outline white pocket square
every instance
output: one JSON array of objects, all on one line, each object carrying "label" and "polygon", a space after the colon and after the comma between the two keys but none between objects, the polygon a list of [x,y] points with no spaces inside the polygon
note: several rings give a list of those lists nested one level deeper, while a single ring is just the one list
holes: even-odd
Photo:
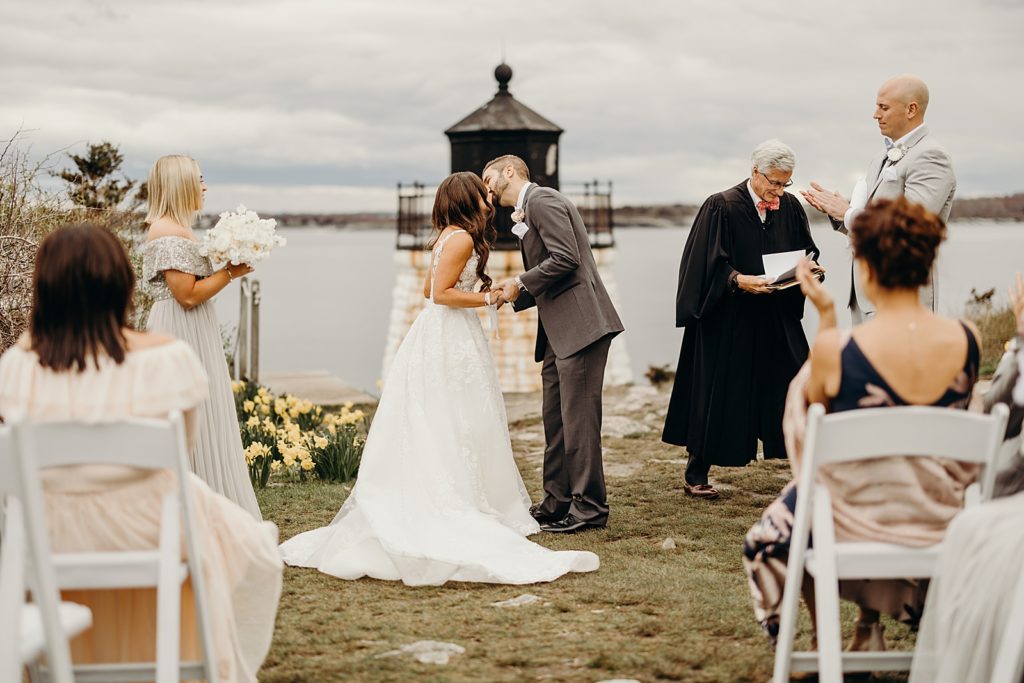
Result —
[{"label": "white pocket square", "polygon": [[894,167],[888,167],[883,169],[881,173],[881,181],[896,181],[898,178],[898,173]]},{"label": "white pocket square", "polygon": [[521,241],[529,229],[528,224],[520,222],[513,225],[511,230]]}]

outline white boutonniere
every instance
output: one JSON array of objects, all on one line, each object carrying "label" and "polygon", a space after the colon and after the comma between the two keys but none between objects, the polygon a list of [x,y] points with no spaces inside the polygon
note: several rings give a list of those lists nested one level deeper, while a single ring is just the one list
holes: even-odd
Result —
[{"label": "white boutonniere", "polygon": [[511,218],[514,223],[523,223],[525,220],[525,211],[522,209],[517,209],[511,214]]},{"label": "white boutonniere", "polygon": [[902,159],[905,155],[907,150],[901,143],[892,147],[888,150],[886,155],[889,161],[893,163],[896,163]]}]

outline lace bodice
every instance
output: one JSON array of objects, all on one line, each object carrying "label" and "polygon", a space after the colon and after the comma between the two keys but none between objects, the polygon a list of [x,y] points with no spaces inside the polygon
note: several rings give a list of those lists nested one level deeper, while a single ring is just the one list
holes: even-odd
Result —
[{"label": "lace bodice", "polygon": [[[476,270],[479,262],[479,255],[474,251],[466,263],[455,285],[456,289],[466,292],[473,292],[479,280]],[[467,231],[459,229],[451,232],[438,241],[433,250],[431,269],[431,301],[433,301],[434,285],[437,264],[440,260],[443,249],[448,240],[455,234]]]},{"label": "lace bodice", "polygon": [[142,247],[143,261],[143,290],[156,300],[171,298],[172,295],[166,284],[163,271],[168,270],[175,270],[191,274],[201,279],[210,276],[213,272],[213,267],[208,257],[199,254],[199,245],[196,241],[176,236],[166,236],[149,241]]}]

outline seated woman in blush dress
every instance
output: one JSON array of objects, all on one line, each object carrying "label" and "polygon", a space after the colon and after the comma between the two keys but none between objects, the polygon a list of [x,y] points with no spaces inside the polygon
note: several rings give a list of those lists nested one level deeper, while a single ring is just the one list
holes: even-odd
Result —
[{"label": "seated woman in blush dress", "polygon": [[[830,412],[911,405],[966,409],[977,377],[980,355],[979,333],[973,324],[940,317],[921,305],[918,290],[926,284],[946,228],[938,217],[904,198],[874,201],[855,221],[850,237],[867,295],[877,305],[877,313],[850,333],[836,329],[833,301],[804,265],[800,272],[801,286],[820,312],[823,323],[808,363],[792,383],[787,401],[787,448],[794,471],[799,471],[799,448],[791,415],[804,411],[808,403],[822,402]],[[837,541],[879,541],[921,547],[941,542],[950,522],[963,506],[965,489],[976,477],[978,467],[944,459],[891,457],[823,466],[818,479],[832,495]],[[773,642],[776,637],[796,495],[795,482],[790,482],[745,537],[744,558],[756,616]],[[880,612],[913,624],[920,618],[925,585],[909,580],[889,581],[842,581],[840,595],[858,604],[861,612],[849,650],[884,649]],[[884,493],[875,485],[884,482]]]},{"label": "seated woman in blush dress", "polygon": [[[166,417],[172,410],[184,411],[190,432],[198,405],[207,398],[207,379],[196,353],[185,343],[166,336],[136,332],[126,325],[135,279],[127,253],[112,232],[89,224],[61,228],[44,239],[37,254],[30,330],[0,358],[0,416],[7,420],[106,422],[135,417]],[[276,528],[270,522],[257,522],[248,512],[213,491],[200,479],[190,473],[207,583],[219,682],[253,682],[269,648],[281,586],[283,564],[278,553]],[[157,546],[163,495],[177,486],[173,473],[105,465],[83,465],[47,469],[42,474],[51,543],[55,552],[77,552],[146,549]],[[152,661],[155,657],[156,602],[154,589],[109,591],[65,591],[64,598],[90,607],[94,627],[71,642],[74,663]],[[193,661],[200,656],[190,583],[185,584],[182,600],[182,657]]]}]

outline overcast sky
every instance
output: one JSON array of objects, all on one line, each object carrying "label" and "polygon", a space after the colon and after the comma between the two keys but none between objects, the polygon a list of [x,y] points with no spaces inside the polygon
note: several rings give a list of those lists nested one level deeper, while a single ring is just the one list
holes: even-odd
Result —
[{"label": "overcast sky", "polygon": [[695,202],[746,177],[751,148],[762,140],[776,136],[796,149],[798,187],[813,179],[847,192],[881,142],[872,115],[876,87],[888,76],[909,71],[924,77],[932,91],[929,126],[953,156],[961,197],[1024,191],[1024,2],[1020,0],[701,0],[524,0],[520,2],[465,2],[461,0],[4,0],[0,20],[0,139],[24,126],[35,155],[108,139],[122,148],[129,177],[143,178],[158,155],[183,151],[199,160],[209,184],[208,209],[221,210],[242,201],[258,211],[394,211],[396,182],[439,181],[449,171],[449,147],[443,130],[492,97],[502,41],[514,75],[510,89],[518,99],[563,127],[560,170],[563,183],[596,178],[614,180],[616,204]]}]

